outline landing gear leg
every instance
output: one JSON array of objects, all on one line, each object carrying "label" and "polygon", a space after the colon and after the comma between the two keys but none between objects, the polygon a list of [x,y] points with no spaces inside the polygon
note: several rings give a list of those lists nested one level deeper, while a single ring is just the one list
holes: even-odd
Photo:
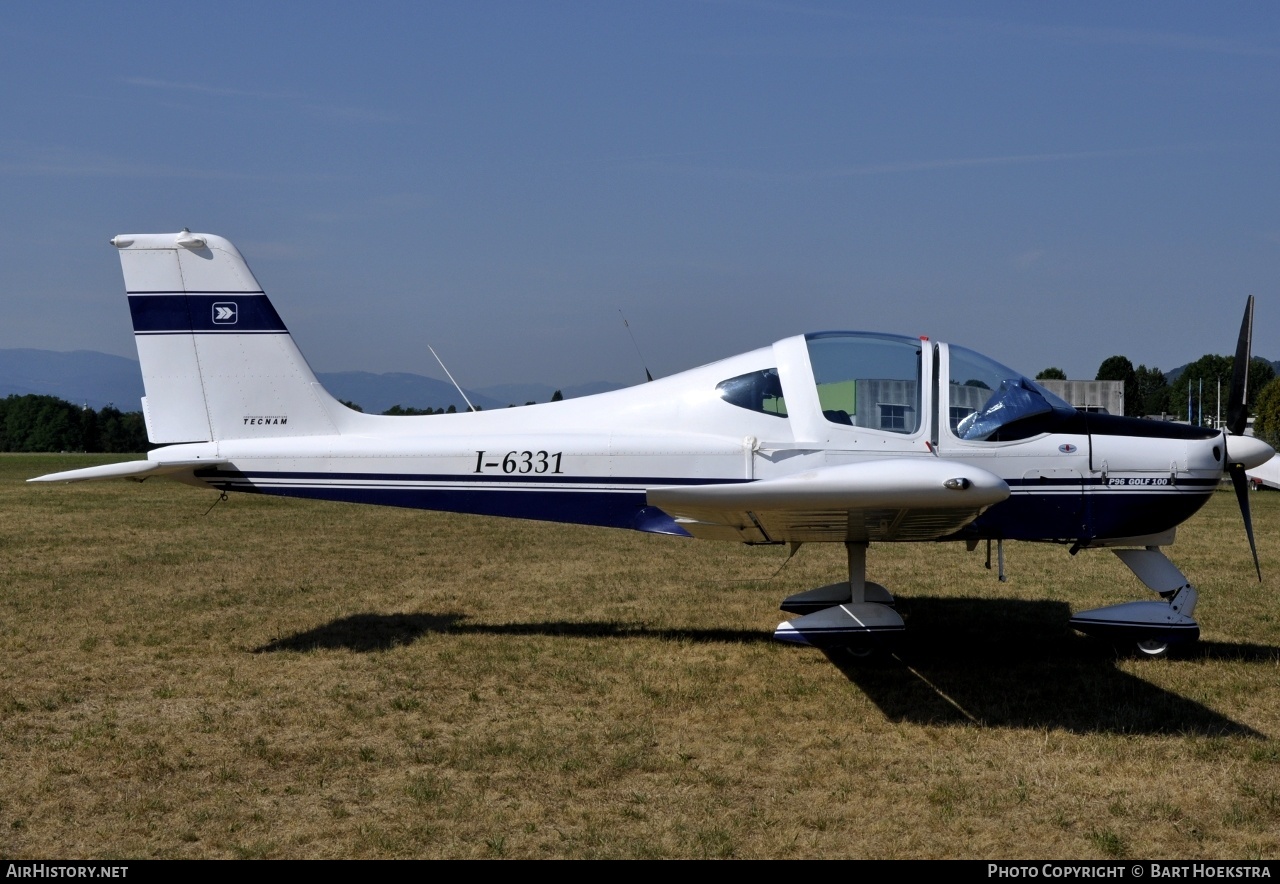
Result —
[{"label": "landing gear leg", "polygon": [[784,599],[780,606],[782,610],[796,614],[809,614],[843,604],[873,603],[893,607],[896,602],[888,589],[877,583],[866,580],[867,543],[846,542],[849,580],[820,587],[795,594]]},{"label": "landing gear leg", "polygon": [[866,602],[866,560],[868,543],[863,542],[845,542],[847,556],[850,591],[850,602],[856,604]]},{"label": "landing gear leg", "polygon": [[[860,605],[866,602],[866,561],[868,544],[864,542],[847,542],[845,543],[850,591],[850,605]],[[863,660],[872,656],[874,649],[870,644],[851,639],[852,643],[845,647],[845,653],[856,659]]]}]

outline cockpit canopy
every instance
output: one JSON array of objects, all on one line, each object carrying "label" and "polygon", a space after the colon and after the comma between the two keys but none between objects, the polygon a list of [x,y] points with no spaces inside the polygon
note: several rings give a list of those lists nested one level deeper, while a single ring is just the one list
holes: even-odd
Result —
[{"label": "cockpit canopy", "polygon": [[[953,435],[965,441],[1007,440],[1041,433],[1043,421],[1026,421],[1040,415],[1075,414],[1071,406],[1030,379],[982,355],[962,347],[930,344],[927,340],[903,336],[856,332],[824,332],[804,336],[823,419],[830,423],[906,435],[916,434],[924,424],[922,389],[926,360],[940,359],[944,349],[950,377],[941,385],[939,411]],[[716,386],[721,398],[732,405],[785,420],[789,413],[778,368],[771,367],[726,379]]]},{"label": "cockpit canopy", "polygon": [[921,424],[922,341],[908,337],[867,333],[828,332],[807,335],[806,340],[823,415],[829,422],[904,434],[914,434]]}]

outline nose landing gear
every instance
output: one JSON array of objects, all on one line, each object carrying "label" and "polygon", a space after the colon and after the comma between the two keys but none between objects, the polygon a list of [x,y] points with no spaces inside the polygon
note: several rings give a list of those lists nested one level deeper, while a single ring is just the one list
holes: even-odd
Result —
[{"label": "nose landing gear", "polygon": [[1120,645],[1132,645],[1141,657],[1156,658],[1167,656],[1171,646],[1196,641],[1199,637],[1199,625],[1192,617],[1198,595],[1186,578],[1164,555],[1158,547],[1151,546],[1143,549],[1113,549],[1115,553],[1147,587],[1161,595],[1164,601],[1142,601],[1125,603],[1076,613],[1069,622],[1072,627],[1086,634],[1111,640]]}]

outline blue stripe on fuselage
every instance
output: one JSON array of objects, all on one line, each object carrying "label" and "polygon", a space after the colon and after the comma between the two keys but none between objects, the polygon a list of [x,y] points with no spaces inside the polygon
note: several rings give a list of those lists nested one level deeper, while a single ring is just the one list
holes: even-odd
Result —
[{"label": "blue stripe on fuselage", "polygon": [[[631,529],[644,532],[688,536],[663,510],[647,505],[645,489],[652,486],[738,483],[748,480],[647,477],[608,478],[575,476],[361,473],[262,471],[240,471],[213,468],[198,470],[195,476],[222,490],[391,506]],[[550,486],[530,489],[530,485]],[[523,488],[509,487],[518,482]]]},{"label": "blue stripe on fuselage", "polygon": [[380,505],[639,530],[644,532],[689,536],[667,513],[648,505],[644,490],[591,490],[513,489],[496,487],[488,483],[477,483],[472,487],[453,488],[392,486],[260,484],[206,478],[212,486],[225,490],[343,502]]},{"label": "blue stripe on fuselage", "polygon": [[991,507],[952,538],[998,538],[1016,540],[1066,540],[1134,537],[1160,533],[1177,526],[1203,507],[1213,493],[1213,487],[1205,487],[1203,483],[1183,481],[1179,487],[1163,487],[1136,491],[1091,487],[1087,493],[1074,495],[1061,490],[1039,494],[1024,490],[1015,492],[1006,500]]}]

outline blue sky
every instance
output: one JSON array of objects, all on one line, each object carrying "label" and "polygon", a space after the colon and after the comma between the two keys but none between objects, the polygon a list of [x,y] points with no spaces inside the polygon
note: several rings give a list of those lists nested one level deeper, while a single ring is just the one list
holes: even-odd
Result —
[{"label": "blue sky", "polygon": [[1246,295],[1259,296],[1254,352],[1280,360],[1280,5],[1272,3],[975,3],[644,2],[5,4],[0,7],[0,300],[0,346],[135,354],[112,234],[192,229],[225,235],[239,246],[315,369],[441,373],[425,346],[432,344],[461,383],[639,381],[644,375],[619,311],[624,311],[650,369],[661,376],[805,331],[846,328],[920,334],[967,345],[1031,374],[1051,364],[1086,378],[1112,353],[1168,369],[1210,352],[1231,352]]}]

